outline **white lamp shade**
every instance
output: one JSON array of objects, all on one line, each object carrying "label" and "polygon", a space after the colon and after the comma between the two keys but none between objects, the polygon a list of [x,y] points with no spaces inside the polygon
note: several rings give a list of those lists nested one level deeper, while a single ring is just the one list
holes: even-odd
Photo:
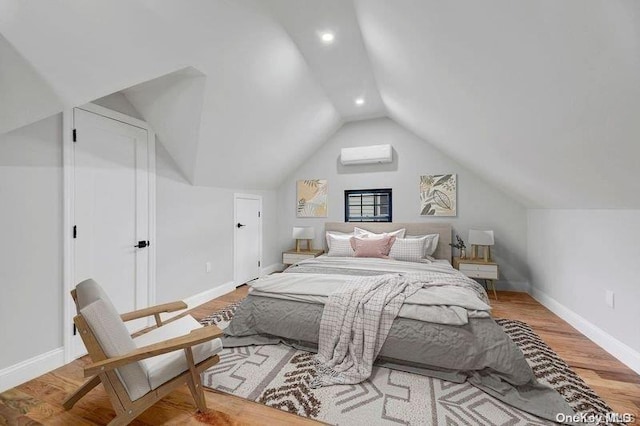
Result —
[{"label": "white lamp shade", "polygon": [[489,246],[494,245],[494,232],[491,230],[469,230],[468,242],[472,245]]},{"label": "white lamp shade", "polygon": [[302,239],[311,240],[315,238],[315,228],[313,227],[293,227],[292,238],[297,239]]}]

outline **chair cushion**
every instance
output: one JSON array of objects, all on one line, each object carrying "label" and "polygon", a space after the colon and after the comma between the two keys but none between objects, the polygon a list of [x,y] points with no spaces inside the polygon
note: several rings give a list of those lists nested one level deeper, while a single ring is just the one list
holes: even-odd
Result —
[{"label": "chair cushion", "polygon": [[83,308],[98,300],[105,300],[107,303],[112,304],[108,296],[97,282],[92,279],[87,279],[78,284],[76,288],[77,305],[79,309]]},{"label": "chair cushion", "polygon": [[[149,384],[153,390],[187,370],[188,367],[184,350],[176,351],[143,360],[141,362],[147,372]],[[188,315],[166,324],[133,339],[135,344],[138,348],[156,343],[184,335],[195,329],[202,327],[192,316]],[[195,364],[199,363],[216,354],[222,350],[222,341],[218,338],[192,347]]]},{"label": "chair cushion", "polygon": [[[88,324],[106,356],[113,357],[127,354],[137,348],[124,323],[107,295],[95,281],[90,279],[82,282],[76,286],[78,305],[81,314]],[[151,390],[143,364],[135,362],[115,370],[132,400],[140,398]]]}]

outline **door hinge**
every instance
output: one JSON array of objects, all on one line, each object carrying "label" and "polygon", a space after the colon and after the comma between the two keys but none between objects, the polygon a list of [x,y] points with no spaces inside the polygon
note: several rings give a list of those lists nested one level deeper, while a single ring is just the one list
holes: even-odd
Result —
[{"label": "door hinge", "polygon": [[75,322],[73,325],[73,334],[74,336],[77,335],[77,328]]},{"label": "door hinge", "polygon": [[74,128],[72,132],[72,136],[73,142],[77,142],[77,132],[75,128]]},{"label": "door hinge", "polygon": [[261,217],[261,213],[259,210],[258,215],[258,217]]},{"label": "door hinge", "polygon": [[259,260],[258,262],[258,266],[260,267],[261,266],[261,262]]},{"label": "door hinge", "polygon": [[77,237],[77,226],[74,225],[73,228],[73,239],[76,239]]}]

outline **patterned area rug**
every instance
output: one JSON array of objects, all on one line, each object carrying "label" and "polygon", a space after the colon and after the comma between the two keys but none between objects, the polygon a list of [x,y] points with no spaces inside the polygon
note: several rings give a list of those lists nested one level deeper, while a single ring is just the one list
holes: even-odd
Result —
[{"label": "patterned area rug", "polygon": [[[312,389],[307,386],[315,374],[312,362],[313,354],[281,344],[223,349],[220,364],[204,373],[204,386],[283,410],[332,424],[350,425],[355,424],[383,425],[390,424],[421,425],[545,425],[551,423],[507,405],[466,383],[459,384],[380,367],[374,367],[372,377],[365,382],[355,385],[342,385]],[[546,383],[558,391],[577,413],[604,415],[612,410],[559,356],[540,339],[525,322],[497,318],[497,322],[521,349],[539,381]],[[200,321],[206,325],[214,324],[225,329],[239,302],[219,311]]]}]

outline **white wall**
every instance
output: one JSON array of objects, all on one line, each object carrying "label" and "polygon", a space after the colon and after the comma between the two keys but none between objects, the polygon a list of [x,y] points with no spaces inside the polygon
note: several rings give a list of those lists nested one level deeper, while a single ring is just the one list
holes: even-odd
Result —
[{"label": "white wall", "polygon": [[[196,186],[191,185],[183,175],[164,147],[159,142],[157,149],[157,300],[160,303],[185,298],[224,284],[234,280],[233,273],[234,192],[249,193],[263,196],[263,261],[262,265],[266,267],[281,261],[276,238],[276,191],[259,191],[237,190]],[[212,262],[212,273],[206,273],[205,264],[208,261]]]},{"label": "white wall", "polygon": [[2,98],[0,105],[0,134],[8,132],[50,116],[64,109],[61,101],[46,80],[42,78],[29,62],[0,34],[0,55],[2,67],[0,71],[0,91]]},{"label": "white wall", "polygon": [[[436,149],[431,145],[388,118],[346,123],[326,143],[283,182],[278,191],[279,225],[279,246],[281,250],[292,248],[291,227],[295,225],[312,225],[316,227],[316,247],[322,247],[322,231],[324,221],[344,221],[344,190],[389,187],[393,188],[393,222],[438,221],[452,223],[455,231],[466,241],[468,229],[474,227],[484,227],[495,230],[496,244],[493,253],[500,266],[501,278],[498,287],[522,290],[528,290],[528,269],[526,265],[526,209],[519,203],[487,183],[482,179]],[[439,174],[456,173],[458,181],[458,216],[453,218],[428,218],[420,215],[419,190],[419,176],[426,174]],[[329,193],[329,217],[320,219],[296,219],[296,180],[313,178],[328,179]],[[389,143],[394,147],[394,162],[390,164],[358,166],[342,166],[339,162],[340,148]]]},{"label": "white wall", "polygon": [[0,136],[0,334],[2,341],[0,352],[0,369],[62,346],[62,210],[62,120],[59,114]]},{"label": "white wall", "polygon": [[[28,377],[34,366],[26,366],[15,371],[12,366],[63,346],[62,329],[63,325],[62,310],[63,298],[71,296],[63,294],[62,273],[63,250],[62,233],[63,214],[62,147],[62,118],[59,114],[0,136],[0,334],[3,346],[0,353],[0,388],[4,386],[3,377],[10,369],[11,380],[17,377]],[[251,191],[192,186],[186,181],[165,149],[157,143],[157,303],[186,298],[233,281],[233,192],[254,193],[263,197],[263,267],[281,263],[276,237],[276,191]],[[98,102],[114,109],[135,115],[123,105],[124,96],[112,96]],[[46,356],[49,368],[54,368],[62,357],[61,352],[55,356]],[[212,264],[212,273],[206,273],[205,264],[209,260]]]},{"label": "white wall", "polygon": [[135,108],[128,100],[124,94],[120,92],[116,92],[107,96],[92,101],[92,103],[102,106],[106,108],[120,112],[124,114],[144,121],[144,119],[141,115]]},{"label": "white wall", "polygon": [[[640,369],[640,307],[640,210],[533,210],[528,211],[528,260],[532,273],[532,294],[543,302],[556,302],[629,347],[636,352],[636,366]],[[616,350],[609,342],[603,341],[589,329],[581,329],[582,332],[609,350]],[[615,291],[615,305],[612,310],[605,303],[605,290]],[[580,324],[572,324],[580,329]]]},{"label": "white wall", "polygon": [[[218,188],[192,185],[163,144],[162,138],[158,135],[156,151],[157,194],[156,199],[157,221],[157,239],[156,243],[157,267],[156,301],[162,303],[187,298],[233,281],[233,258],[234,206],[233,196],[235,192],[261,195],[263,199],[263,253],[262,266],[267,267],[281,262],[277,245],[276,191]],[[142,116],[122,93],[115,93],[93,102],[136,118]],[[237,174],[252,172],[242,169],[243,165],[237,164]],[[211,274],[206,272],[205,262],[212,262]]]}]

